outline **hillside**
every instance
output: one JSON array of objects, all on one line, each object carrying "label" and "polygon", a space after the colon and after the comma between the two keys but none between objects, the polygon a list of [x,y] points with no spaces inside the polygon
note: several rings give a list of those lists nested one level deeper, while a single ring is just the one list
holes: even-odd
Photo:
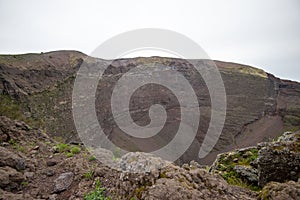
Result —
[{"label": "hillside", "polygon": [[[35,127],[42,128],[53,138],[66,142],[76,143],[80,142],[73,121],[71,100],[73,85],[77,71],[87,55],[74,51],[58,51],[40,54],[6,55],[0,55],[0,114],[15,119],[24,121]],[[295,131],[300,129],[300,83],[280,79],[259,69],[239,64],[215,61],[218,67],[225,85],[227,101],[226,121],[220,138],[213,151],[205,158],[197,161],[203,164],[211,164],[218,154],[238,148],[253,146],[260,142],[268,141],[279,136],[285,131]],[[153,57],[149,58],[140,58],[122,59],[114,61],[105,72],[103,79],[99,82],[97,90],[96,106],[98,118],[106,133],[110,135],[111,139],[120,145],[131,144],[132,151],[143,151],[147,152],[164,145],[174,136],[180,120],[179,105],[174,98],[161,98],[173,94],[157,85],[150,88],[145,87],[138,90],[135,95],[135,100],[130,106],[132,116],[138,124],[147,124],[149,119],[147,115],[147,108],[154,103],[164,104],[170,117],[161,133],[156,137],[152,137],[145,143],[137,139],[126,136],[115,125],[110,108],[110,99],[112,90],[115,84],[124,73],[138,65],[154,62],[162,64],[168,70],[175,68],[183,74],[192,84],[198,98],[201,114],[200,119],[201,123],[195,140],[189,149],[177,162],[181,164],[197,159],[198,151],[207,130],[211,114],[211,104],[207,87],[201,77],[197,75],[188,62],[184,60],[171,58]],[[100,59],[90,59],[94,62],[108,62]],[[199,63],[204,62],[199,59]],[[92,66],[93,62],[88,64]]]},{"label": "hillside", "polygon": [[[19,200],[27,199],[68,200],[83,199],[87,200],[96,199],[104,200],[115,199],[134,200],[175,199],[224,199],[273,200],[300,199],[300,192],[300,83],[280,79],[260,69],[240,64],[215,61],[223,80],[225,86],[227,102],[226,120],[222,133],[212,152],[203,159],[198,159],[198,153],[208,128],[213,109],[207,86],[204,80],[187,60],[157,57],[121,59],[113,61],[105,71],[97,86],[95,104],[98,120],[109,139],[119,146],[133,152],[121,156],[119,148],[113,152],[96,147],[82,145],[75,127],[72,111],[72,93],[77,71],[83,64],[93,70],[98,64],[103,65],[111,61],[88,57],[80,52],[72,51],[57,51],[48,53],[16,55],[0,55],[0,200],[12,199]],[[117,82],[130,70],[150,63],[155,63],[167,72],[175,69],[185,77],[193,87],[199,104],[200,114],[200,125],[195,140],[186,152],[174,163],[144,152],[150,152],[167,144],[174,136],[181,121],[181,109],[178,100],[169,89],[156,84],[151,84],[138,88],[130,99],[129,110],[132,118],[136,124],[144,126],[150,122],[148,112],[151,105],[160,104],[166,109],[167,117],[164,127],[158,134],[145,140],[128,136],[117,126],[112,113],[111,102],[112,92]],[[192,60],[196,65],[203,66],[210,63],[206,60]],[[112,165],[108,166],[98,160],[99,156]],[[180,91],[185,95],[189,95],[187,91]],[[170,82],[176,84],[176,78]],[[195,109],[192,104],[188,109]],[[82,96],[88,98],[93,96]]]}]

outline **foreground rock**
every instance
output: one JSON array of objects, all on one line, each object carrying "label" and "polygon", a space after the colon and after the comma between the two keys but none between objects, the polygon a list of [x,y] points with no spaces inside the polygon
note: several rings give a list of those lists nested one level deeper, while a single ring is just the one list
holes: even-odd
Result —
[{"label": "foreground rock", "polygon": [[54,182],[55,182],[54,191],[56,193],[58,193],[68,189],[69,188],[73,181],[74,175],[72,172],[66,172],[68,173],[64,173],[59,176]]},{"label": "foreground rock", "polygon": [[233,170],[241,177],[243,178],[241,179],[247,180],[249,183],[256,184],[258,183],[258,174],[257,169],[254,168],[250,166],[236,165]]},{"label": "foreground rock", "polygon": [[263,189],[258,199],[261,200],[267,200],[265,199],[272,200],[296,200],[300,199],[300,183],[298,182],[291,181],[284,183],[280,183],[272,182],[268,183]]},{"label": "foreground rock", "polygon": [[263,186],[269,182],[272,181],[280,182],[284,182],[288,180],[292,180],[297,181],[300,177],[300,132],[295,133],[291,133],[287,132],[282,136],[275,142],[267,143],[263,143],[259,145],[261,149],[260,148],[259,154],[258,161],[257,159],[258,169],[259,185]]},{"label": "foreground rock", "polygon": [[2,188],[8,191],[15,191],[21,187],[21,183],[25,180],[23,174],[12,168],[7,166],[3,167],[0,167],[0,188]]},{"label": "foreground rock", "polygon": [[256,199],[256,193],[237,187],[229,185],[222,177],[208,173],[205,169],[200,168],[197,164],[193,162],[189,165],[185,165],[184,168],[179,167],[169,162],[165,161],[150,154],[140,153],[128,153],[121,158],[120,164],[126,171],[121,172],[117,187],[121,189],[116,191],[116,193],[123,197],[120,199],[128,199],[132,198],[149,200],[162,199],[213,199],[221,198],[226,199]]},{"label": "foreground rock", "polygon": [[26,166],[26,162],[24,158],[22,158],[18,155],[12,152],[5,148],[0,146],[0,167],[3,166],[9,166],[14,168],[18,170],[24,170]]}]

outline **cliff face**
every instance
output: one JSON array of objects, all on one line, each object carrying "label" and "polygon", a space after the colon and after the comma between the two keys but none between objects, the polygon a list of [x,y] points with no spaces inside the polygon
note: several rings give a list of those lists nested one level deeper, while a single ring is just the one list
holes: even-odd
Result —
[{"label": "cliff face", "polygon": [[[20,119],[37,126],[44,127],[53,136],[60,137],[66,141],[79,141],[74,124],[72,114],[71,96],[76,73],[86,55],[77,52],[67,51],[39,54],[0,56],[0,71],[1,115],[6,115],[11,118]],[[300,129],[300,84],[295,82],[282,80],[261,70],[248,66],[225,62],[215,61],[224,82],[227,100],[227,109],[225,125],[219,140],[211,153],[201,161],[203,164],[212,163],[218,153],[242,147],[252,146],[259,142],[267,141],[278,136],[287,130],[294,131]],[[149,123],[148,109],[152,104],[157,103],[165,106],[168,116],[167,122],[158,136],[151,137],[147,142],[129,137],[116,126],[111,113],[110,102],[112,90],[115,84],[124,74],[138,65],[155,62],[163,65],[166,70],[176,70],[183,74],[193,87],[197,96],[200,107],[200,126],[195,140],[189,149],[178,161],[182,163],[197,159],[199,148],[206,133],[211,115],[211,102],[206,84],[187,61],[179,59],[154,57],[150,58],[137,58],[116,60],[108,67],[98,85],[96,103],[96,108],[99,121],[110,138],[120,146],[131,143],[131,150],[151,151],[167,144],[177,131],[180,120],[180,107],[177,100],[168,89],[154,84],[139,88],[135,93],[130,103],[130,114],[137,124],[144,125]],[[98,58],[97,62],[107,62]]]}]

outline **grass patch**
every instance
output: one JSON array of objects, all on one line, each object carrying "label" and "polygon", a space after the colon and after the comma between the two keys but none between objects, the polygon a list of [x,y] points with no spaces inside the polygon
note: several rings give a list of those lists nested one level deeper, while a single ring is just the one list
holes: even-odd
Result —
[{"label": "grass patch", "polygon": [[80,153],[81,149],[80,147],[74,146],[72,147],[71,147],[70,151],[72,154],[76,154]]},{"label": "grass patch", "polygon": [[17,143],[14,139],[10,139],[9,142],[9,144],[13,146],[14,147],[18,146],[17,145]]},{"label": "grass patch", "polygon": [[70,148],[68,144],[63,143],[59,143],[55,145],[55,150],[56,148],[58,152],[61,153],[69,151]]},{"label": "grass patch", "polygon": [[91,180],[93,178],[94,174],[95,173],[91,170],[89,170],[89,171],[83,174],[83,176],[84,176],[86,180]]},{"label": "grass patch", "polygon": [[111,200],[111,198],[110,197],[106,197],[105,192],[105,188],[103,187],[101,187],[101,182],[98,180],[97,180],[95,185],[95,189],[89,193],[84,195],[84,200]]},{"label": "grass patch", "polygon": [[76,154],[80,153],[81,152],[81,148],[77,146],[71,146],[67,144],[63,143],[59,143],[57,144],[53,147],[55,152],[64,153],[68,157],[72,157]]},{"label": "grass patch", "polygon": [[13,148],[20,152],[24,153],[26,149],[25,148],[25,147],[19,145],[14,139],[10,139],[9,142],[9,144],[13,146]]},{"label": "grass patch", "polygon": [[74,154],[70,152],[66,152],[65,155],[69,158],[74,156]]}]

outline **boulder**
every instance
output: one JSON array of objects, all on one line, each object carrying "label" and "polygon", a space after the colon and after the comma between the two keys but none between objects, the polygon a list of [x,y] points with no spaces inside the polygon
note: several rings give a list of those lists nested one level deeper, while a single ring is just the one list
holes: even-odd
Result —
[{"label": "boulder", "polygon": [[18,155],[12,152],[6,148],[2,147],[0,147],[0,167],[3,166],[9,166],[14,168],[18,170],[24,170],[26,167],[26,159],[24,158],[22,158]]},{"label": "boulder", "polygon": [[232,186],[227,184],[227,182],[218,175],[212,175],[204,169],[200,168],[199,164],[192,162],[183,168],[166,161],[147,153],[135,153],[131,152],[123,156],[120,160],[121,168],[126,171],[120,172],[120,177],[115,188],[120,188],[113,192],[114,193],[127,199],[133,198],[138,199],[152,200],[157,199],[217,199],[221,197],[225,199],[256,199],[256,193],[245,189]]},{"label": "boulder", "polygon": [[25,180],[23,174],[17,171],[16,169],[7,166],[5,167],[0,167],[0,188],[2,188],[8,191],[19,189],[21,183]]},{"label": "boulder", "polygon": [[250,166],[236,165],[235,167],[234,165],[234,170],[241,178],[249,183],[252,183],[257,184],[258,180],[258,174],[257,169],[254,168]]},{"label": "boulder", "polygon": [[258,183],[261,187],[265,185],[269,182],[272,181],[280,182],[284,182],[288,180],[292,180],[297,181],[300,177],[300,132],[295,133],[286,133],[281,136],[276,142],[263,143],[259,144],[259,148],[261,148],[259,152],[259,156],[257,161],[258,169],[258,174],[259,178]]},{"label": "boulder", "polygon": [[120,168],[124,171],[134,173],[145,173],[145,172],[149,173],[153,171],[161,169],[171,163],[162,159],[158,157],[156,157],[151,154],[139,152],[130,152],[121,157],[119,161]]},{"label": "boulder", "polygon": [[60,176],[53,182],[55,183],[54,186],[54,193],[58,193],[68,189],[72,183],[73,182],[74,174],[71,172],[68,172],[60,174]]}]

